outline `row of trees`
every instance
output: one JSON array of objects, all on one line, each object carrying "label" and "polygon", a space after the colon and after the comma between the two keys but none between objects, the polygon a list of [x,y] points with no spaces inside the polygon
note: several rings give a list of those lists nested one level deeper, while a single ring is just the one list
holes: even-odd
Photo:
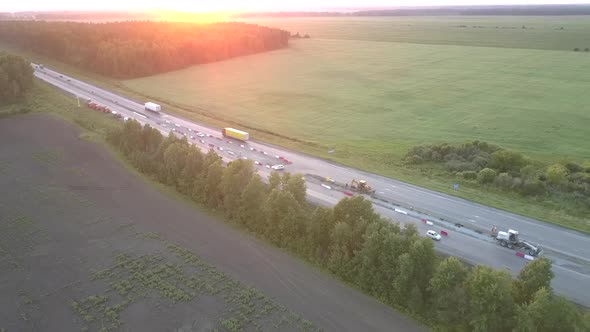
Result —
[{"label": "row of trees", "polygon": [[224,60],[234,57],[286,47],[290,36],[289,32],[283,30],[242,23],[219,23],[207,24],[160,22],[119,22],[96,24],[90,23],[29,21],[0,21],[0,40],[14,44],[24,48],[100,74],[117,77],[139,77],[184,68],[191,65]]},{"label": "row of trees", "polygon": [[525,196],[543,196],[553,200],[557,205],[571,213],[584,214],[590,213],[590,163],[583,165],[570,161],[549,165],[528,159],[520,153],[503,149],[485,142],[475,141],[459,145],[450,145],[445,143],[432,145],[422,145],[414,147],[406,154],[405,161],[411,165],[424,164],[442,165],[451,174],[458,175],[467,180],[487,186],[494,186],[503,190],[517,192]]},{"label": "row of trees", "polygon": [[223,167],[220,157],[212,150],[204,154],[195,146],[173,136],[163,137],[158,130],[129,120],[122,129],[109,133],[108,141],[122,151],[139,170],[175,188],[195,201],[224,213],[228,220],[241,226],[279,247],[284,248],[315,264],[326,268],[339,277],[390,305],[408,311],[441,330],[452,331],[581,331],[590,329],[590,319],[569,302],[552,294],[550,283],[553,276],[550,261],[542,258],[529,263],[514,282],[507,272],[480,266],[470,269],[454,257],[441,259],[435,254],[432,241],[419,235],[415,226],[410,224],[402,228],[399,224],[382,218],[373,211],[371,203],[360,196],[344,199],[332,208],[311,206],[306,201],[306,185],[301,175],[271,173],[267,183],[256,173],[250,161],[236,160]]},{"label": "row of trees", "polygon": [[0,52],[0,105],[12,102],[21,98],[33,87],[33,71],[31,66],[22,57],[9,54],[5,52]]}]

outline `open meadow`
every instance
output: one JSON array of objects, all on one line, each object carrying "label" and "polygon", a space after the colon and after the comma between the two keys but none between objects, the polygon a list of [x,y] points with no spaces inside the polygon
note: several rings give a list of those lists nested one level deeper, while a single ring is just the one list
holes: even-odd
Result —
[{"label": "open meadow", "polygon": [[[546,48],[560,49],[559,43],[576,38],[575,44],[583,44],[578,33],[581,29],[590,34],[590,25],[567,17],[563,23],[556,20],[524,19],[529,29],[491,29],[498,36],[488,36],[488,29],[448,27],[463,23],[491,25],[492,17],[475,22],[473,18],[450,21],[446,18],[427,19],[393,18],[339,18],[305,19],[287,19],[280,25],[278,19],[263,19],[262,24],[272,24],[313,35],[311,40],[294,40],[288,49],[199,66],[155,76],[125,81],[124,86],[156,98],[191,107],[235,123],[246,129],[258,129],[302,140],[325,150],[336,149],[335,158],[342,158],[353,164],[386,173],[382,165],[397,164],[411,146],[424,143],[457,142],[479,139],[543,159],[573,158],[590,159],[590,147],[582,143],[590,117],[585,110],[590,101],[590,96],[585,92],[590,81],[590,52],[574,52],[569,48],[558,50],[539,50],[541,41],[529,40],[518,44],[524,48],[508,48],[524,34],[533,34],[544,40]],[[520,24],[520,18],[502,18],[499,26]],[[492,41],[499,47],[478,47],[483,40]],[[552,28],[565,25],[567,30],[557,31]]]}]

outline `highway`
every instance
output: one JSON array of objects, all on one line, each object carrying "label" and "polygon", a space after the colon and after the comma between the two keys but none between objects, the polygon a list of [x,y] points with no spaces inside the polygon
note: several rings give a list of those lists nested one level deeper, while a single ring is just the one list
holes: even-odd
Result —
[{"label": "highway", "polygon": [[256,162],[259,174],[266,176],[270,174],[272,166],[282,164],[288,172],[306,175],[309,199],[315,203],[332,206],[346,195],[329,182],[322,183],[310,176],[327,177],[340,184],[348,183],[352,178],[366,180],[376,191],[376,199],[372,199],[376,211],[382,215],[403,223],[415,223],[422,234],[431,229],[438,231],[445,230],[450,234],[434,245],[438,251],[445,254],[456,256],[471,264],[482,264],[507,270],[515,276],[528,261],[515,255],[515,251],[500,247],[486,234],[494,225],[500,230],[516,229],[527,242],[540,245],[544,255],[552,260],[555,277],[552,286],[556,292],[579,304],[590,307],[590,236],[528,218],[392,179],[336,164],[320,159],[253,140],[246,143],[222,138],[220,130],[186,120],[166,113],[165,109],[159,114],[145,111],[143,101],[137,102],[49,69],[35,66],[35,76],[79,98],[82,112],[93,112],[84,105],[88,99],[118,112],[123,116],[159,129],[166,137],[171,130],[177,136],[185,136],[204,151],[214,148],[226,162],[239,158],[246,158]]}]

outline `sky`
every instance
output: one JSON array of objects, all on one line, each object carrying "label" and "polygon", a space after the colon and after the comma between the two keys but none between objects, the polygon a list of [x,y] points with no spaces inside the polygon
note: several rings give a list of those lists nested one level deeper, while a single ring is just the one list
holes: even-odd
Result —
[{"label": "sky", "polygon": [[197,12],[228,11],[257,11],[322,10],[338,8],[363,7],[429,6],[454,5],[495,5],[518,4],[557,4],[590,3],[590,0],[449,0],[290,0],[161,0],[105,0],[95,1],[73,0],[1,0],[0,5],[0,12],[63,10],[123,10],[136,11],[162,9]]}]

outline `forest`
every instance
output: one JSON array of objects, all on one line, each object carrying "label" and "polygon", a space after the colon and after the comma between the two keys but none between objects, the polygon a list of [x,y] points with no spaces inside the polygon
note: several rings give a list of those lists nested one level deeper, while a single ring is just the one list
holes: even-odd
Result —
[{"label": "forest", "polygon": [[17,46],[102,75],[120,78],[131,78],[152,75],[193,65],[224,60],[234,57],[282,48],[288,45],[290,33],[284,30],[243,23],[217,23],[207,24],[164,22],[137,22],[87,23],[32,21],[0,21],[0,40]]},{"label": "forest", "polygon": [[107,141],[117,149],[141,172],[151,178],[173,188],[202,206],[224,215],[226,220],[264,240],[330,272],[335,276],[387,304],[411,315],[439,331],[514,331],[521,332],[590,331],[590,316],[565,299],[554,294],[550,286],[553,275],[551,262],[543,257],[528,263],[514,281],[508,272],[483,266],[469,267],[454,257],[441,257],[436,254],[431,240],[419,235],[415,226],[411,224],[403,226],[374,212],[371,202],[360,196],[344,199],[332,208],[311,205],[306,200],[306,185],[301,175],[273,172],[266,182],[256,173],[252,161],[237,159],[224,167],[220,157],[212,150],[205,154],[184,138],[180,139],[172,135],[165,137],[156,129],[132,120],[107,134]]}]

